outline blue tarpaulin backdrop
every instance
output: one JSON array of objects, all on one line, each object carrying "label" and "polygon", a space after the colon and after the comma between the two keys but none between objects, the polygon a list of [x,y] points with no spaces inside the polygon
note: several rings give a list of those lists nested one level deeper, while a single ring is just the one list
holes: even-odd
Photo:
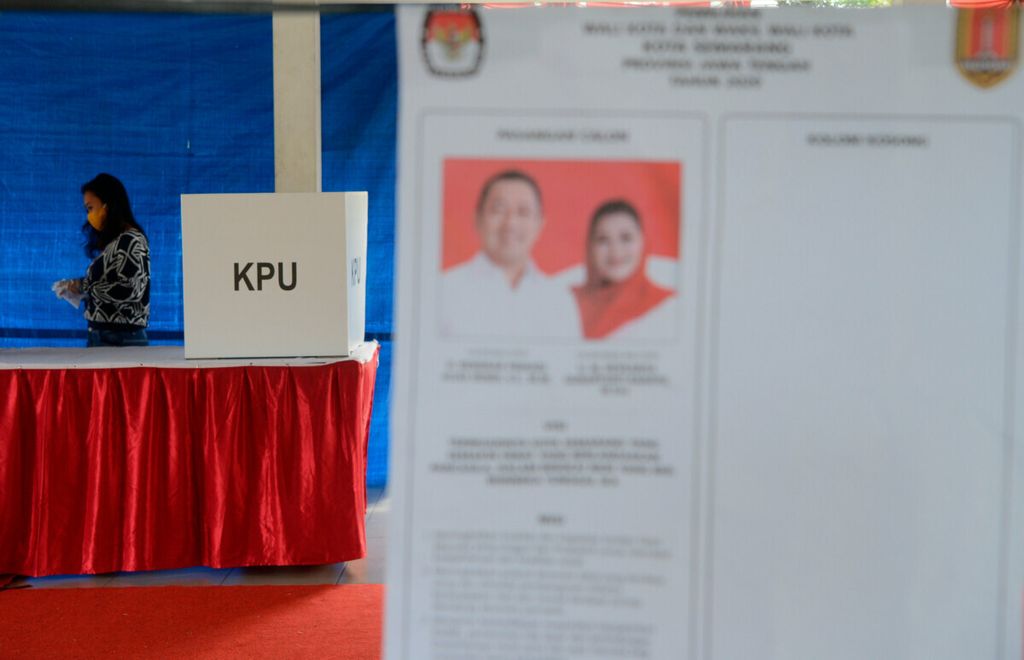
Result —
[{"label": "blue tarpaulin backdrop", "polygon": [[[153,276],[150,333],[155,343],[182,343],[180,193],[269,192],[274,190],[272,36],[270,15],[234,16],[195,15],[1,12],[0,23],[0,227],[0,346],[83,346],[86,326],[80,312],[54,297],[49,288],[54,279],[80,276],[89,262],[82,251],[80,185],[102,170],[116,175],[126,184],[137,217],[150,238]],[[383,343],[372,426],[367,479],[369,485],[384,485],[387,475],[387,419],[391,347],[397,70],[393,14],[387,11],[324,15],[321,27],[323,183],[324,191],[367,190],[370,195],[367,333]]]}]

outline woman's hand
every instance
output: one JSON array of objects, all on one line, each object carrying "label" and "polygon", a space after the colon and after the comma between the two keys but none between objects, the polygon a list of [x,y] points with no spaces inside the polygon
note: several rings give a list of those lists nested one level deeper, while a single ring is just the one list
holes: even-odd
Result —
[{"label": "woman's hand", "polygon": [[51,288],[57,297],[66,301],[77,309],[80,305],[83,296],[81,292],[81,280],[75,279],[70,279],[66,280],[59,280],[53,283]]}]

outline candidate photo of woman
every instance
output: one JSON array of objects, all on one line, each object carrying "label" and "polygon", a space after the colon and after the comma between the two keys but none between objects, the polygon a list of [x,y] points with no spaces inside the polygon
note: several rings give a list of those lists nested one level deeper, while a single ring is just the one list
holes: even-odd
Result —
[{"label": "candidate photo of woman", "polygon": [[603,339],[613,337],[647,338],[661,334],[658,327],[670,322],[671,306],[665,303],[674,296],[673,291],[654,283],[647,275],[647,253],[643,223],[635,207],[625,200],[618,199],[602,203],[591,216],[586,241],[585,282],[572,288],[577,305],[582,333],[586,339]]}]

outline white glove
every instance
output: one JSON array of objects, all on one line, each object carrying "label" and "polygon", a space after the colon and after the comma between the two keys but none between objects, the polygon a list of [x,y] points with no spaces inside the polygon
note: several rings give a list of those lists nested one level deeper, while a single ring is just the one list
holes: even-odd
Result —
[{"label": "white glove", "polygon": [[71,291],[70,286],[72,280],[65,279],[54,282],[51,289],[57,297],[66,301],[73,307],[77,309],[79,308],[84,295],[81,293]]}]

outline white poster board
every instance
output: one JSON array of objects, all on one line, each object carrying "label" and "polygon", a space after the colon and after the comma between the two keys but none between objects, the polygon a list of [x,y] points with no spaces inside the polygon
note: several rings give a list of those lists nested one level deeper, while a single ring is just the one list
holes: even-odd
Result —
[{"label": "white poster board", "polygon": [[[1021,123],[1024,118],[1024,77],[1015,68],[1018,14],[962,14],[937,8],[884,11],[722,11],[534,9],[461,11],[408,7],[399,11],[401,93],[397,331],[391,472],[392,516],[386,649],[388,658],[614,658],[703,659],[1020,658],[1024,567],[1021,424],[1024,415],[1020,320]],[[600,216],[604,202],[629,201],[640,223]],[[612,254],[637,233],[645,246],[639,258]]]},{"label": "white poster board", "polygon": [[367,192],[341,193],[293,193],[181,195],[185,353],[186,358],[346,356],[364,339]]}]

